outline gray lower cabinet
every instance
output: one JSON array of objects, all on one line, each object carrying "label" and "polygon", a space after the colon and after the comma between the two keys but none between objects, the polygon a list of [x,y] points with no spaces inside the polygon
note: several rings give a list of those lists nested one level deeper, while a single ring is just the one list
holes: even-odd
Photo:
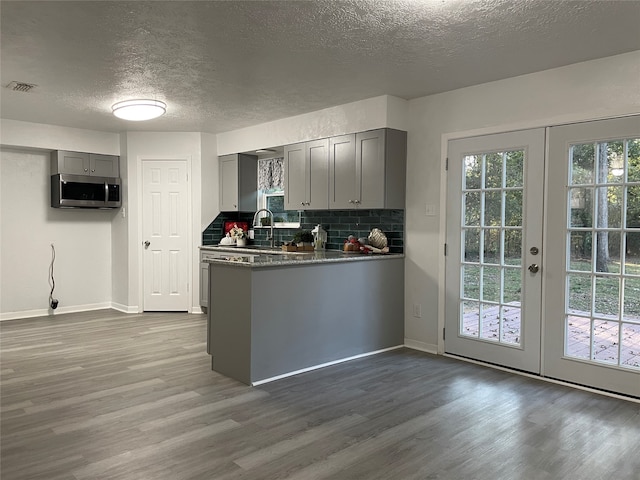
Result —
[{"label": "gray lower cabinet", "polygon": [[329,205],[331,209],[374,208],[404,208],[405,202],[406,168],[406,148],[407,137],[406,132],[392,129],[380,129],[330,138],[329,155]]},{"label": "gray lower cabinet", "polygon": [[230,264],[212,263],[209,270],[208,351],[212,356],[212,370],[248,384],[253,384],[356,356],[404,345],[404,258],[385,259],[254,268]]},{"label": "gray lower cabinet", "polygon": [[221,212],[234,211],[255,211],[257,208],[257,156],[242,154],[232,154],[219,157],[219,207]]},{"label": "gray lower cabinet", "polygon": [[51,153],[51,174],[66,174],[108,177],[115,178],[119,178],[119,156],[107,155],[57,150]]},{"label": "gray lower cabinet", "polygon": [[200,278],[199,303],[201,307],[208,307],[208,290],[209,278],[208,269],[209,263],[200,262]]},{"label": "gray lower cabinet", "polygon": [[329,139],[323,139],[285,146],[284,150],[285,172],[285,210],[326,210],[329,206]]}]

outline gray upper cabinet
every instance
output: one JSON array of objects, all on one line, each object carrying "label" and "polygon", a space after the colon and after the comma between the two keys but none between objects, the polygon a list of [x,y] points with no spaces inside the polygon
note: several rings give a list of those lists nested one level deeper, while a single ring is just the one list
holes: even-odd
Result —
[{"label": "gray upper cabinet", "polygon": [[394,208],[403,209],[405,205],[406,163],[406,132],[392,129],[380,129],[330,138],[329,169],[330,178],[329,187],[329,208],[337,209],[365,208],[369,209],[384,208]]},{"label": "gray upper cabinet", "polygon": [[307,200],[307,181],[305,155],[305,143],[284,146],[284,161],[285,177],[284,194],[285,210],[301,210],[305,208]]},{"label": "gray upper cabinet", "polygon": [[115,178],[119,177],[119,157],[112,155],[90,154],[91,153],[63,151],[60,150],[51,152],[51,174],[72,174],[77,175],[111,177]]},{"label": "gray upper cabinet", "polygon": [[90,174],[92,175],[108,177],[119,177],[119,157],[108,155],[90,154]]},{"label": "gray upper cabinet", "polygon": [[242,154],[232,154],[219,157],[219,193],[220,211],[255,211],[257,208],[257,157],[252,155]]},{"label": "gray upper cabinet", "polygon": [[286,146],[284,147],[285,169],[285,209],[290,210],[327,210],[329,205],[329,139],[323,139]]},{"label": "gray upper cabinet", "polygon": [[329,194],[329,206],[333,209],[349,209],[356,207],[355,201],[357,197],[356,190],[356,168],[355,145],[355,134],[350,134],[330,138],[330,171]]}]

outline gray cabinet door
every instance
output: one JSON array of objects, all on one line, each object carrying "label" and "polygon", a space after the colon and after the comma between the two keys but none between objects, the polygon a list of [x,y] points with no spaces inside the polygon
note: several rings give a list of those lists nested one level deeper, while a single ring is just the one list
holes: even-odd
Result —
[{"label": "gray cabinet door", "polygon": [[405,201],[406,171],[406,132],[392,129],[380,129],[370,131],[330,138],[330,181],[329,185],[330,199],[329,207],[333,209],[343,209],[364,208],[368,209],[389,208],[404,209]]},{"label": "gray cabinet door", "polygon": [[298,210],[305,209],[308,201],[307,196],[307,184],[308,180],[305,156],[305,143],[290,145],[284,147],[284,163],[285,173],[284,198],[286,210]]},{"label": "gray cabinet door", "polygon": [[219,157],[219,202],[220,211],[238,211],[238,156],[234,154]]},{"label": "gray cabinet door", "polygon": [[54,174],[60,173],[61,174],[90,175],[90,167],[89,154],[87,153],[64,151],[53,151],[51,154],[51,173]]},{"label": "gray cabinet door", "polygon": [[329,209],[329,139],[314,140],[305,144],[305,160],[308,174],[305,183],[307,187],[307,209],[324,210]]},{"label": "gray cabinet door", "polygon": [[329,209],[329,138],[286,146],[284,150],[285,172],[285,210],[293,210]]},{"label": "gray cabinet door", "polygon": [[219,157],[219,203],[220,211],[255,211],[257,208],[257,156],[242,154],[231,154]]},{"label": "gray cabinet door", "polygon": [[116,178],[119,177],[119,157],[111,155],[89,154],[90,175]]},{"label": "gray cabinet door", "polygon": [[51,154],[51,173],[71,174],[76,175],[95,176],[119,178],[119,156],[112,155],[92,154],[80,152],[60,151],[53,151]]},{"label": "gray cabinet door", "polygon": [[357,197],[355,201],[359,208],[385,208],[385,130],[375,130],[356,134],[356,187]]},{"label": "gray cabinet door", "polygon": [[209,275],[208,271],[209,263],[201,262],[200,265],[200,289],[199,294],[200,306],[204,307],[208,307],[208,302],[209,290],[208,286],[209,282]]},{"label": "gray cabinet door", "polygon": [[359,197],[359,193],[356,189],[357,179],[355,139],[355,134],[350,134],[330,138],[329,145],[329,176],[329,207],[332,209],[350,209],[356,206],[356,201]]}]

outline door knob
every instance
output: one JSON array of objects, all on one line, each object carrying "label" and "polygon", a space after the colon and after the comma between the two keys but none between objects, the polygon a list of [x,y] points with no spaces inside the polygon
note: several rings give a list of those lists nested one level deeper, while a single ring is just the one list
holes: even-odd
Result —
[{"label": "door knob", "polygon": [[149,241],[145,241],[144,244],[145,249],[146,249],[150,246],[150,242]]},{"label": "door knob", "polygon": [[529,271],[533,273],[537,273],[539,271],[539,267],[538,264],[531,264],[528,268]]}]

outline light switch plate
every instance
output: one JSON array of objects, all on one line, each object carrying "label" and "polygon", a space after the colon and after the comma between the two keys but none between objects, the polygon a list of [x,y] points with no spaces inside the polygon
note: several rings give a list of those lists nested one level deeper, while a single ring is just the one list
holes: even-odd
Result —
[{"label": "light switch plate", "polygon": [[436,216],[437,214],[436,205],[434,204],[426,204],[425,207],[425,216]]}]

